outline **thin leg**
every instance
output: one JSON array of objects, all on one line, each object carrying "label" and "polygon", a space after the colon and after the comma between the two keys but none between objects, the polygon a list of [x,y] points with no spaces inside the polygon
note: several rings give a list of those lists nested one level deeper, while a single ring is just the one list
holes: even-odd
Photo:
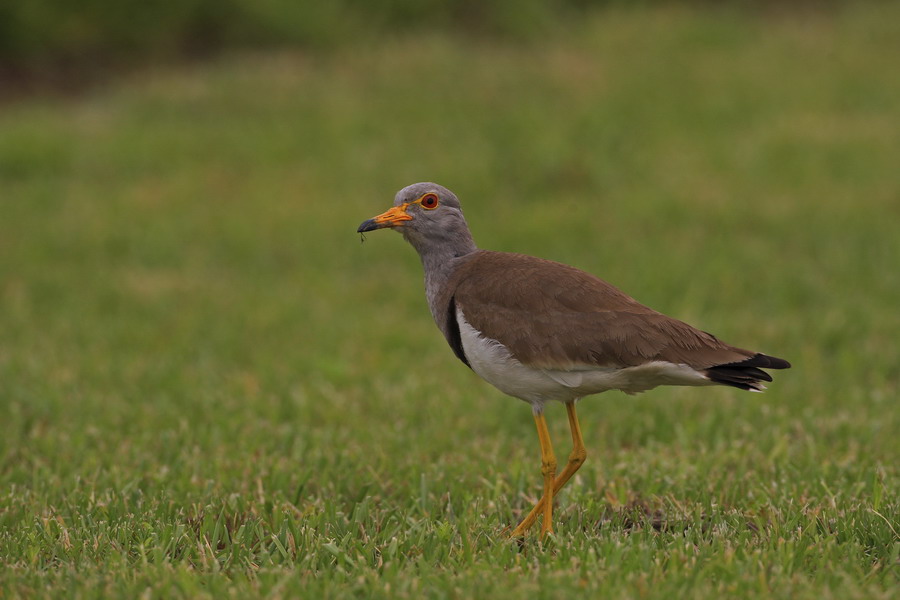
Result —
[{"label": "thin leg", "polygon": [[[573,444],[573,448],[566,465],[562,472],[555,480],[553,484],[553,496],[555,496],[576,471],[582,466],[586,458],[586,452],[575,408],[575,402],[569,402],[566,406]],[[533,524],[539,514],[546,510],[545,506],[548,502],[545,494],[512,533],[510,537],[521,537]],[[552,497],[548,503],[552,504]]]},{"label": "thin leg", "polygon": [[542,473],[544,477],[544,486],[543,497],[532,510],[534,516],[529,523],[522,522],[512,533],[512,537],[518,537],[523,535],[534,521],[539,507],[542,507],[543,518],[542,527],[542,536],[548,533],[552,533],[552,501],[557,464],[545,418],[542,412],[534,415],[541,449],[542,467]]}]

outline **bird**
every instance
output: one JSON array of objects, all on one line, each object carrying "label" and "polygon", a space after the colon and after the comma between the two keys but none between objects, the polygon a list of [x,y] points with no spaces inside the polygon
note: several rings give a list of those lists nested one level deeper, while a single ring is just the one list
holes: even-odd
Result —
[{"label": "bird", "polygon": [[[359,224],[358,234],[391,227],[416,249],[423,265],[426,298],[434,320],[456,357],[482,378],[505,394],[530,403],[540,443],[543,490],[540,498],[509,536],[521,540],[541,516],[541,540],[553,532],[553,498],[586,461],[587,456],[575,403],[587,396],[617,389],[631,395],[663,385],[696,386],[722,385],[750,391],[762,391],[773,378],[764,369],[788,369],[788,360],[733,346],[688,324],[644,306],[609,283],[572,266],[522,254],[478,249],[456,195],[445,187],[428,181],[406,186],[396,194],[392,208]],[[573,448],[560,473],[544,414],[545,405],[555,401],[565,404]]]}]

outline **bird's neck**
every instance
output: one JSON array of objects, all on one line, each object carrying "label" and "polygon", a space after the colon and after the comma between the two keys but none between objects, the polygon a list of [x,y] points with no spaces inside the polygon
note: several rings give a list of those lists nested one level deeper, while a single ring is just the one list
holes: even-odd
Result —
[{"label": "bird's neck", "polygon": [[476,244],[467,229],[441,240],[436,244],[433,237],[428,244],[417,244],[415,239],[409,240],[416,249],[420,257],[424,270],[426,294],[430,305],[434,311],[434,301],[458,265],[462,262],[464,258],[478,250]]}]

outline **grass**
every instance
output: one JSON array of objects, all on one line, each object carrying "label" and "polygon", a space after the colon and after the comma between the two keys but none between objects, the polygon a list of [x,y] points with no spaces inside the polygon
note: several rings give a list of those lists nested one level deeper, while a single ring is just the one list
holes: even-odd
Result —
[{"label": "grass", "polygon": [[[606,597],[889,598],[897,593],[900,546],[898,401],[900,316],[900,140],[899,11],[885,4],[861,4],[840,10],[761,17],[680,8],[605,11],[537,47],[411,34],[324,57],[291,54],[236,56],[208,65],[145,72],[72,101],[36,98],[0,112],[0,409],[0,595],[69,597],[560,597],[583,592]],[[427,315],[416,254],[392,233],[376,232],[361,245],[354,228],[390,205],[394,191],[414,180],[446,183],[461,196],[476,238],[483,247],[524,252],[564,261],[598,274],[650,305],[737,343],[786,357],[794,363],[762,396],[726,389],[659,389],[634,398],[610,392],[580,405],[589,461],[558,500],[556,537],[544,546],[532,536],[520,550],[502,535],[541,493],[538,448],[528,407],[490,388],[455,360]],[[564,410],[548,410],[558,454],[568,452]]]}]

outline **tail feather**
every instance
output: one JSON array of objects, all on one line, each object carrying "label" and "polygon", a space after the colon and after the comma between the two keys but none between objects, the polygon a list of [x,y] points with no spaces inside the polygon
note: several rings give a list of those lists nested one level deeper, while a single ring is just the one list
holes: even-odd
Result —
[{"label": "tail feather", "polygon": [[786,369],[791,367],[790,363],[783,359],[758,353],[745,360],[716,366],[706,369],[705,374],[711,381],[749,391],[761,391],[766,388],[762,381],[769,382],[773,380],[771,375],[760,369],[764,368],[773,369]]}]

